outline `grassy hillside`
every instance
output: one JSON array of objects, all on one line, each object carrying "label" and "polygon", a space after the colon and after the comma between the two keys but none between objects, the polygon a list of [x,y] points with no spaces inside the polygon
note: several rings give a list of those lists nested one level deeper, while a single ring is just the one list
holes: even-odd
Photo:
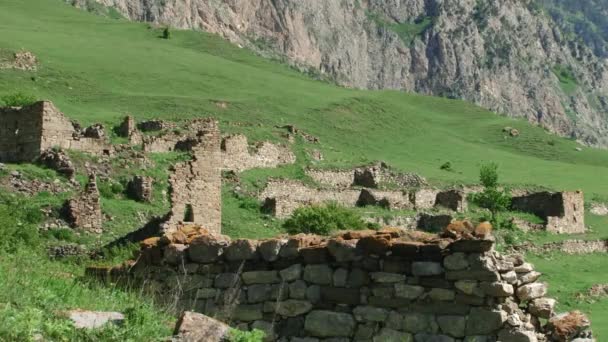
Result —
[{"label": "grassy hillside", "polygon": [[[417,172],[436,184],[475,183],[480,163],[491,161],[499,162],[502,180],[510,184],[585,191],[587,198],[608,199],[608,151],[580,147],[575,142],[554,136],[525,122],[501,117],[465,102],[389,91],[364,91],[345,89],[312,79],[278,63],[265,60],[209,34],[174,30],[170,40],[160,38],[162,30],[146,25],[92,15],[67,6],[60,0],[1,0],[0,8],[0,57],[22,49],[34,52],[41,62],[37,73],[0,69],[0,96],[21,91],[52,101],[69,116],[86,124],[98,122],[113,126],[128,112],[136,117],[178,119],[213,115],[220,119],[224,132],[241,131],[254,140],[280,138],[276,125],[293,124],[320,139],[321,143],[313,147],[322,150],[326,159],[320,166],[350,166],[381,159],[402,170]],[[137,294],[99,287],[80,278],[86,261],[47,262],[41,243],[14,243],[0,253],[0,338],[11,340],[39,332],[56,340],[74,340],[76,332],[56,319],[54,311],[73,307],[126,310],[133,313],[126,327],[110,332],[99,332],[77,339],[148,340],[168,334],[166,314],[150,319],[159,308],[147,300],[139,306]],[[260,237],[278,233],[277,222],[260,220],[259,210],[246,199],[232,196],[228,186],[224,192],[224,231],[233,236]],[[142,210],[157,215],[167,210],[162,200],[147,206],[110,194],[103,198],[104,211],[116,218],[105,227],[112,231],[101,238],[81,237],[75,240],[89,244],[100,243],[134,229],[140,223],[134,213]],[[587,271],[584,284],[573,286],[563,274],[576,275],[576,264],[585,262],[580,258],[558,256],[553,259],[538,259],[539,266],[557,288],[559,298],[568,301],[572,294],[595,280]],[[35,230],[35,222],[15,216],[22,204],[0,198],[0,230],[10,235],[16,226]],[[241,176],[243,183],[253,183],[270,175],[302,177],[301,164],[273,170],[252,170]],[[163,168],[183,155],[152,156],[157,169],[146,171],[156,178],[167,177]],[[608,218],[588,216],[594,231],[583,238],[608,237]],[[605,300],[584,306],[598,323],[608,315]],[[16,311],[23,312],[22,323],[15,331],[21,335],[7,335]],[[599,272],[608,272],[605,256],[592,256],[593,266]],[[10,165],[9,169],[38,174],[46,172],[35,167]],[[522,134],[518,137],[506,137],[502,131],[505,126],[517,128]],[[6,276],[14,268],[28,270],[32,277]],[[442,171],[439,166],[450,161],[454,171]],[[536,241],[551,241],[563,237],[539,236]],[[130,169],[117,175],[125,179],[137,170]],[[608,331],[596,324],[600,336],[608,336]],[[36,212],[37,199],[26,199]],[[24,290],[18,293],[9,289],[25,284]],[[55,204],[59,200],[41,196],[43,200]],[[559,260],[561,267],[552,268],[552,260]],[[226,109],[215,104],[219,101],[227,103]],[[9,257],[18,248],[26,251]],[[565,308],[577,306],[569,301]],[[298,158],[306,154],[298,149]]]}]

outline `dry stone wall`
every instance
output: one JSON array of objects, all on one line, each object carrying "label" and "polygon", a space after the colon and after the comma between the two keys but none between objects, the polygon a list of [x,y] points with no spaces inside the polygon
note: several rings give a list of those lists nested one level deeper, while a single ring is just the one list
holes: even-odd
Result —
[{"label": "dry stone wall", "polygon": [[336,188],[346,188],[356,186],[371,188],[379,188],[385,185],[389,185],[404,188],[417,188],[427,185],[426,179],[414,173],[403,173],[392,171],[384,162],[380,162],[348,170],[336,170],[310,169],[306,170],[306,174],[319,184]]},{"label": "dry stone wall", "polygon": [[274,144],[269,142],[262,142],[254,146],[250,149],[247,138],[242,135],[232,135],[224,138],[222,142],[223,162],[223,168],[226,170],[232,170],[238,172],[254,168],[275,168],[282,165],[295,163],[296,159],[295,155],[291,151],[288,147]]},{"label": "dry stone wall", "polygon": [[[505,256],[493,251],[493,241],[477,238],[454,240],[423,233],[406,235],[403,231],[394,230],[347,232],[330,238],[304,235],[257,241],[239,239],[232,241],[226,236],[208,234],[205,230],[190,226],[185,226],[169,235],[144,241],[137,261],[121,267],[88,269],[88,274],[144,284],[162,300],[173,301],[180,309],[197,311],[244,329],[260,329],[266,331],[267,341],[500,341],[504,342],[561,341],[572,340],[575,336],[548,338],[544,331],[544,319],[554,318],[555,300],[546,297],[547,285],[539,280],[541,275],[519,255]],[[576,335],[589,324],[573,329]]]},{"label": "dry stone wall", "polygon": [[10,107],[0,108],[0,161],[9,162],[33,161],[45,150],[57,147],[67,149],[79,150],[94,154],[108,154],[112,153],[112,147],[106,139],[86,137],[77,130],[74,124],[49,101],[41,101],[31,105],[22,107]]}]

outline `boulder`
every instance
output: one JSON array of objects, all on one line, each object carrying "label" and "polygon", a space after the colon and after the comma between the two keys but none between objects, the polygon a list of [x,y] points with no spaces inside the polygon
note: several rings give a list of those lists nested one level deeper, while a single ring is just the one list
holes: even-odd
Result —
[{"label": "boulder", "polygon": [[260,254],[265,261],[272,262],[277,260],[282,246],[288,241],[281,239],[273,239],[271,240],[267,240],[260,243],[258,250]]},{"label": "boulder", "polygon": [[187,311],[183,313],[177,323],[175,328],[173,341],[178,342],[221,342],[225,340],[229,333],[230,327],[223,323],[200,313],[190,312]]},{"label": "boulder", "polygon": [[549,319],[553,314],[555,306],[557,302],[555,299],[549,298],[537,298],[530,302],[528,310],[531,314],[536,316],[540,318]]},{"label": "boulder", "polygon": [[534,283],[530,284],[524,285],[518,288],[516,293],[518,298],[522,301],[526,301],[534,299],[544,297],[547,293],[547,284],[543,283]]}]

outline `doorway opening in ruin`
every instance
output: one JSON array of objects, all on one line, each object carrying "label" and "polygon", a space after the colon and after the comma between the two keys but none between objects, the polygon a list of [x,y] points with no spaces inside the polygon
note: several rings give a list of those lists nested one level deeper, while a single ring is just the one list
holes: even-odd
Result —
[{"label": "doorway opening in ruin", "polygon": [[184,222],[194,222],[194,215],[193,208],[191,204],[186,204],[184,215]]}]

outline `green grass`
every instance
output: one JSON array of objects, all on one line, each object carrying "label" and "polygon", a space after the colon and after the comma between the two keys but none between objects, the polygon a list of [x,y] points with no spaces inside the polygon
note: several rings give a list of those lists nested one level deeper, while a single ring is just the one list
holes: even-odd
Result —
[{"label": "green grass", "polygon": [[573,75],[571,70],[561,65],[557,65],[552,68],[553,73],[557,76],[560,83],[560,87],[565,94],[571,94],[575,93],[578,87],[578,83],[575,76]]},{"label": "green grass", "polygon": [[597,254],[572,256],[554,253],[549,255],[539,256],[528,255],[526,260],[533,263],[538,271],[544,274],[541,280],[549,282],[549,295],[559,301],[558,310],[562,312],[573,310],[580,310],[590,315],[593,331],[598,342],[608,339],[608,326],[604,323],[608,322],[608,298],[580,300],[576,298],[577,294],[586,292],[595,284],[608,284],[608,264],[606,254]]}]

